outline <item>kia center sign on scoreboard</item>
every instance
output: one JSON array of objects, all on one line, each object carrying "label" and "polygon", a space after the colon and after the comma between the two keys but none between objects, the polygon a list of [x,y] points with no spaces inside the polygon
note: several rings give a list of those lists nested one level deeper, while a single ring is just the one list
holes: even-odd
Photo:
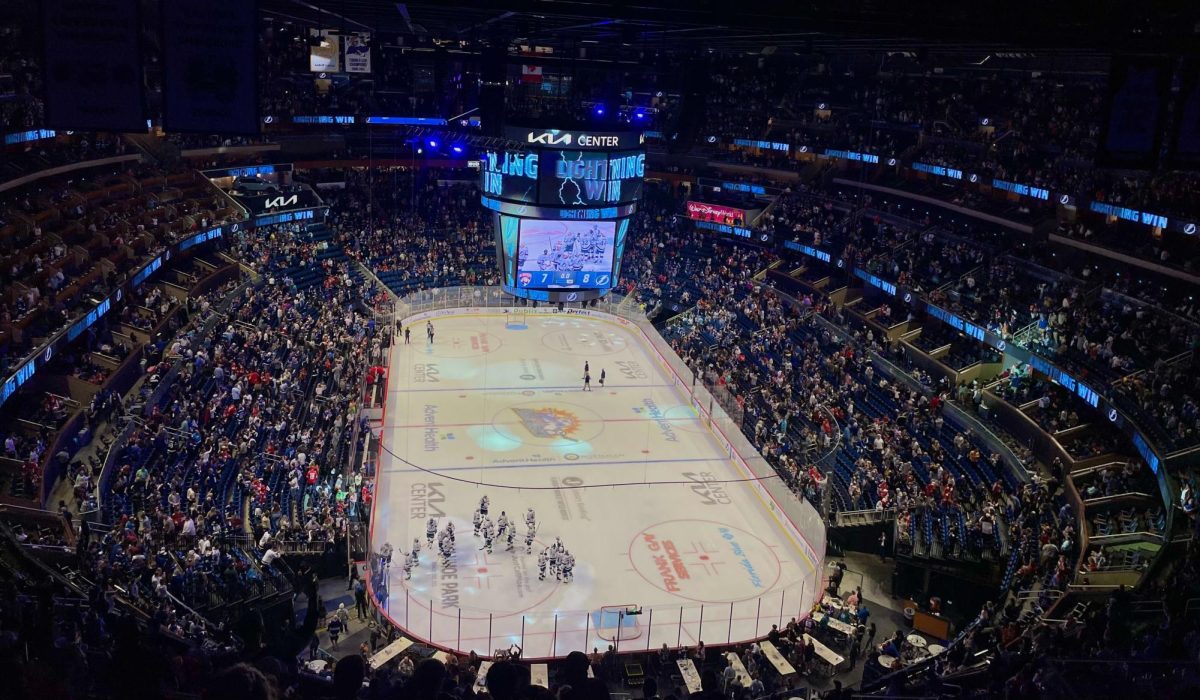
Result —
[{"label": "kia center sign on scoreboard", "polygon": [[620,274],[621,259],[631,217],[641,198],[646,162],[642,133],[522,128],[510,128],[505,131],[510,144],[506,150],[485,151],[481,158],[481,205],[493,211],[498,254],[505,290],[516,296],[537,301],[584,302],[604,295],[615,286]]}]

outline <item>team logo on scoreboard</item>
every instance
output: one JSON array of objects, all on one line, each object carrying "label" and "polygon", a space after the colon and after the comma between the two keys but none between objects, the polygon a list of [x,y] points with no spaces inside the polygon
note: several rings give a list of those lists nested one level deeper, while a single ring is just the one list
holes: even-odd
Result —
[{"label": "team logo on scoreboard", "polygon": [[527,286],[531,283],[532,279],[532,274],[528,272],[523,272],[518,275],[519,284],[522,286]]},{"label": "team logo on scoreboard", "polygon": [[579,430],[581,423],[579,417],[570,411],[554,408],[529,409],[521,408],[513,408],[525,429],[534,437],[545,439],[564,437],[571,437]]}]

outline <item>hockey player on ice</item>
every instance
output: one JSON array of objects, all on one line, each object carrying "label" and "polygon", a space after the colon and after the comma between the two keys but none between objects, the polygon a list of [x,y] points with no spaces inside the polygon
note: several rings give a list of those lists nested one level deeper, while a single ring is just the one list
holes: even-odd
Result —
[{"label": "hockey player on ice", "polygon": [[527,554],[532,554],[532,546],[536,533],[536,522],[530,520],[525,542],[527,549]]},{"label": "hockey player on ice", "polygon": [[525,521],[528,528],[533,529],[536,520],[534,509],[531,506],[527,511],[525,515]]},{"label": "hockey player on ice", "polygon": [[483,514],[480,509],[476,509],[473,515],[472,522],[473,520],[474,532],[475,536],[480,536],[480,530],[481,522],[483,518]]},{"label": "hockey player on ice", "polygon": [[496,533],[497,537],[502,537],[509,526],[510,522],[505,511],[502,511],[497,520],[497,529]]},{"label": "hockey player on ice", "polygon": [[539,577],[539,581],[544,581],[549,560],[549,548],[544,548],[539,554],[538,559]]},{"label": "hockey player on ice", "polygon": [[488,515],[490,500],[486,494],[481,497],[479,508],[481,514],[485,517]]},{"label": "hockey player on ice", "polygon": [[485,543],[483,548],[490,554],[493,550],[493,542],[494,530],[492,522],[489,518],[485,518],[481,526],[481,532]]},{"label": "hockey player on ice", "polygon": [[438,530],[437,520],[434,518],[430,518],[427,523],[426,534],[428,544],[431,548]]},{"label": "hockey player on ice", "polygon": [[573,570],[575,562],[572,554],[568,551],[564,551],[562,555],[561,572],[561,580],[568,583],[573,580]]}]

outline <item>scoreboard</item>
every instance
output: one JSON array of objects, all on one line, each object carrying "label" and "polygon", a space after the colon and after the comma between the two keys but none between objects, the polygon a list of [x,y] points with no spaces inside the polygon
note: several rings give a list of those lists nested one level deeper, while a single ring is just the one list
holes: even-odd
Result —
[{"label": "scoreboard", "polygon": [[563,149],[544,153],[529,152],[487,151],[481,159],[481,188],[484,194],[506,202],[553,207],[587,207],[634,203],[640,200],[645,172],[645,151],[601,152]]},{"label": "scoreboard", "polygon": [[543,301],[585,301],[605,295],[619,280],[621,260],[630,220],[641,198],[646,165],[642,134],[634,132],[598,132],[526,129],[508,129],[509,148],[483,152],[480,165],[481,205],[493,211],[498,258],[505,290],[517,297]]}]

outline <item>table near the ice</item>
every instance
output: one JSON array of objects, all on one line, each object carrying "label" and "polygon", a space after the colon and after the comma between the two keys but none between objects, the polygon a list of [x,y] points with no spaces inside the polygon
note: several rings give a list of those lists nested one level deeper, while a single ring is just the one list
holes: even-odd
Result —
[{"label": "table near the ice", "polygon": [[763,641],[760,646],[766,658],[781,676],[786,677],[795,674],[796,670],[770,641]]},{"label": "table near the ice", "polygon": [[372,669],[376,669],[380,668],[387,663],[398,656],[412,646],[414,642],[406,637],[400,637],[369,658],[369,663]]},{"label": "table near the ice", "polygon": [[689,693],[698,693],[702,691],[701,680],[700,676],[692,660],[687,658],[677,660],[677,665],[680,671],[681,677]]},{"label": "table near the ice", "polygon": [[838,654],[829,648],[820,641],[807,634],[804,634],[805,643],[811,643],[817,656],[830,666],[832,670],[836,670],[845,660],[842,656]]},{"label": "table near the ice", "polygon": [[814,621],[820,624],[824,624],[829,628],[842,634],[848,637],[852,637],[855,633],[855,626],[828,615],[822,612],[818,611],[811,614]]},{"label": "table near the ice", "polygon": [[726,652],[726,658],[735,671],[734,683],[746,688],[750,687],[752,680],[740,657],[735,652]]}]

